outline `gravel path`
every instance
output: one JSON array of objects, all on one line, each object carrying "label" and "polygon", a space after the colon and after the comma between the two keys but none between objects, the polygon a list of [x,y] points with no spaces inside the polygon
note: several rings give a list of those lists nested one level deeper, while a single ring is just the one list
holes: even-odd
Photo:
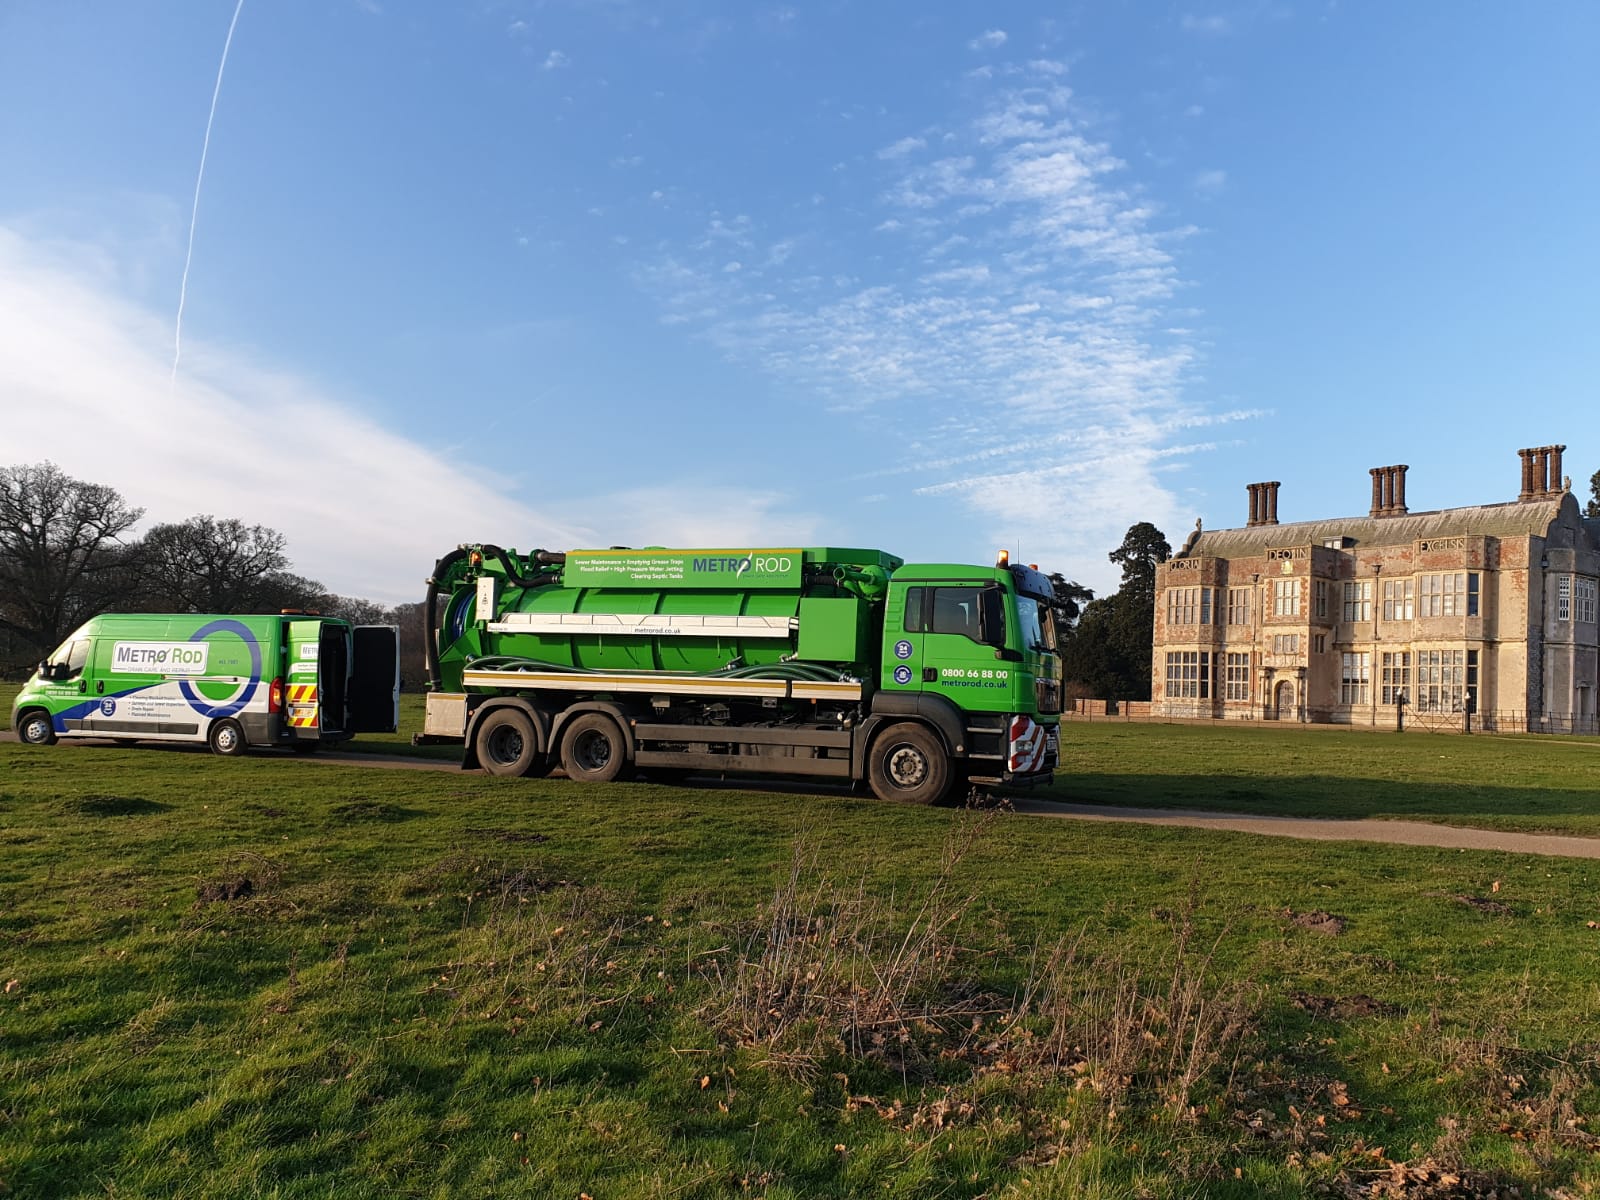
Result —
[{"label": "gravel path", "polygon": [[1130,808],[1062,803],[1023,797],[1013,800],[1016,811],[1049,818],[1191,827],[1320,841],[1358,841],[1458,849],[1499,851],[1561,857],[1600,858],[1600,838],[1545,834],[1529,834],[1410,821],[1259,816],[1190,810]]}]

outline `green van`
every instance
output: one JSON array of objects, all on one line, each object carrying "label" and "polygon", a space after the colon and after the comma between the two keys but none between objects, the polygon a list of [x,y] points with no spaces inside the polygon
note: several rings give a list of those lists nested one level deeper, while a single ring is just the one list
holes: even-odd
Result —
[{"label": "green van", "polygon": [[286,746],[304,754],[362,733],[395,731],[398,721],[398,630],[391,626],[354,626],[343,620],[287,611],[277,615],[103,614],[92,618],[63,642],[27,681],[12,707],[11,724],[25,744],[48,745],[65,738],[207,743],[218,755],[238,755],[253,746]]}]

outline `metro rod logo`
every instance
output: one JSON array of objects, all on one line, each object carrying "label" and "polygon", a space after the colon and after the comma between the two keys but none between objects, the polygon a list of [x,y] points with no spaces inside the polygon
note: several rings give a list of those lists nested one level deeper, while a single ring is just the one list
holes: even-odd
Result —
[{"label": "metro rod logo", "polygon": [[201,643],[188,642],[174,643],[118,642],[114,644],[111,670],[116,673],[160,674],[171,675],[202,675],[206,673],[208,645]]},{"label": "metro rod logo", "polygon": [[692,570],[697,573],[729,573],[739,576],[747,574],[762,575],[786,575],[792,568],[793,560],[786,556],[761,556],[747,555],[742,557],[700,557],[692,559]]}]

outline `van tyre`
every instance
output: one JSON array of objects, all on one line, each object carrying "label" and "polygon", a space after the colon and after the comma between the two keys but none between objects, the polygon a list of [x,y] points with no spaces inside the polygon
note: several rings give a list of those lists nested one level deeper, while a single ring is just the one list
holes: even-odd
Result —
[{"label": "van tyre", "polygon": [[56,744],[57,738],[48,714],[35,710],[23,714],[18,723],[18,737],[24,744],[46,746]]},{"label": "van tyre", "polygon": [[478,762],[488,774],[500,776],[523,776],[544,773],[545,765],[538,734],[531,717],[515,708],[502,708],[490,712],[479,724],[474,739]]},{"label": "van tyre", "polygon": [[208,743],[212,751],[220,756],[235,757],[244,754],[247,748],[247,743],[242,729],[236,721],[225,719],[213,722],[208,732]]},{"label": "van tyre", "polygon": [[610,717],[600,713],[586,713],[575,718],[567,727],[562,736],[560,757],[564,771],[570,779],[596,783],[612,782],[622,777],[628,765],[627,745],[622,731]]},{"label": "van tyre", "polygon": [[873,742],[868,764],[869,781],[874,793],[881,799],[910,804],[931,804],[943,799],[951,789],[955,775],[949,756],[939,738],[924,726],[904,721],[884,729]]}]

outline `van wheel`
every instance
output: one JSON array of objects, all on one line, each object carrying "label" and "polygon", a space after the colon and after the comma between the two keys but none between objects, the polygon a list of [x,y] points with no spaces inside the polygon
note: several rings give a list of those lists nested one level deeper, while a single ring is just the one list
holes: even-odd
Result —
[{"label": "van wheel", "polygon": [[474,740],[478,761],[488,774],[501,776],[543,775],[545,765],[535,724],[526,714],[514,708],[500,708],[489,713],[478,726]]},{"label": "van wheel", "polygon": [[232,720],[219,720],[211,725],[208,735],[208,743],[212,751],[218,755],[231,757],[243,755],[247,747],[246,739],[239,724]]},{"label": "van wheel", "polygon": [[585,782],[613,782],[622,776],[628,764],[626,742],[615,721],[601,713],[586,713],[574,719],[564,732],[561,744],[561,763],[569,778]]},{"label": "van wheel", "polygon": [[881,799],[911,804],[931,804],[942,799],[950,789],[954,775],[950,759],[939,739],[925,727],[914,723],[904,722],[888,726],[873,742],[868,765],[869,781],[874,793]]},{"label": "van wheel", "polygon": [[47,713],[37,710],[31,710],[21,716],[18,726],[18,737],[24,744],[44,746],[56,744],[57,738],[52,723]]}]

